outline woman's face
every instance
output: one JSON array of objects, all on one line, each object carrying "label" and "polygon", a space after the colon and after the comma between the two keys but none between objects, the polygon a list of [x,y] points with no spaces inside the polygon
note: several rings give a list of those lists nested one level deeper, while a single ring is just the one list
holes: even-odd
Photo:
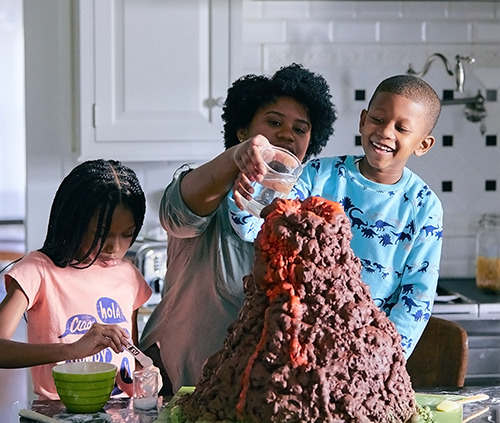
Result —
[{"label": "woman's face", "polygon": [[276,102],[265,106],[258,110],[254,116],[248,128],[239,130],[238,137],[242,141],[259,134],[265,136],[271,144],[287,149],[298,157],[301,161],[304,159],[311,137],[311,132],[312,126],[306,108],[291,97],[281,97]]},{"label": "woman's face", "polygon": [[[115,265],[124,257],[130,246],[134,235],[135,227],[134,216],[130,208],[122,205],[117,205],[114,211],[109,232],[102,250],[94,264],[109,266]],[[90,248],[98,230],[98,214],[99,210],[97,210],[91,219],[89,225],[83,239],[80,254],[83,256]],[[96,257],[100,242],[92,252],[88,260],[91,261]]]}]

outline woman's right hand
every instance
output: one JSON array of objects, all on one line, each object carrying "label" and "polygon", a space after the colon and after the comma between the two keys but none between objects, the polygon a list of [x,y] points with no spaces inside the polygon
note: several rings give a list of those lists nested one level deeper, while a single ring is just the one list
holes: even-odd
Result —
[{"label": "woman's right hand", "polygon": [[106,324],[94,323],[92,327],[77,341],[73,343],[75,358],[83,358],[91,356],[106,348],[111,348],[116,353],[121,353],[127,342],[129,336],[125,330],[116,324]]}]

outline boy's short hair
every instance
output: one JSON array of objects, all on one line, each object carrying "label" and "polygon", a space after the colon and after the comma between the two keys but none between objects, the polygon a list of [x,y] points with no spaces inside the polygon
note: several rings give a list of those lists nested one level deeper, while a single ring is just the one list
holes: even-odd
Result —
[{"label": "boy's short hair", "polygon": [[401,95],[417,103],[424,105],[427,110],[427,121],[428,135],[432,132],[437,122],[441,112],[441,102],[439,96],[429,84],[420,78],[412,75],[396,75],[383,80],[376,88],[369,102],[368,107],[369,109],[375,97],[380,93],[383,92]]}]

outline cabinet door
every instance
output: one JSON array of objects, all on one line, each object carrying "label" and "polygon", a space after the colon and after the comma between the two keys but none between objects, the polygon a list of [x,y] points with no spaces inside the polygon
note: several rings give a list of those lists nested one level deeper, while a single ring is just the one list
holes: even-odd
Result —
[{"label": "cabinet door", "polygon": [[230,82],[230,0],[105,0],[81,0],[78,7],[79,87],[80,111],[80,154],[82,159],[93,157],[110,157],[130,161],[205,159],[211,158],[223,149],[221,113],[221,106]]}]

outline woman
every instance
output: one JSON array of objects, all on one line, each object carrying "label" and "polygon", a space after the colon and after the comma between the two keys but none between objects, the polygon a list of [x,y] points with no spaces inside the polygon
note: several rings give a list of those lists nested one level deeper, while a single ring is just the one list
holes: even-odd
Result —
[{"label": "woman", "polygon": [[204,360],[221,347],[228,325],[236,319],[244,300],[242,277],[250,272],[253,259],[253,245],[242,241],[231,229],[228,205],[232,198],[229,194],[240,171],[254,167],[254,157],[271,144],[286,148],[303,161],[320,153],[332,134],[336,115],[328,85],[324,78],[295,63],[277,71],[272,77],[249,75],[240,78],[229,88],[223,111],[225,151],[211,161],[195,169],[185,166],[178,171],[164,193],[160,208],[160,220],[168,235],[167,269],[163,299],[153,312],[143,332],[141,347],[161,370],[164,383],[163,393],[173,394],[181,385],[194,385],[201,372]]}]

